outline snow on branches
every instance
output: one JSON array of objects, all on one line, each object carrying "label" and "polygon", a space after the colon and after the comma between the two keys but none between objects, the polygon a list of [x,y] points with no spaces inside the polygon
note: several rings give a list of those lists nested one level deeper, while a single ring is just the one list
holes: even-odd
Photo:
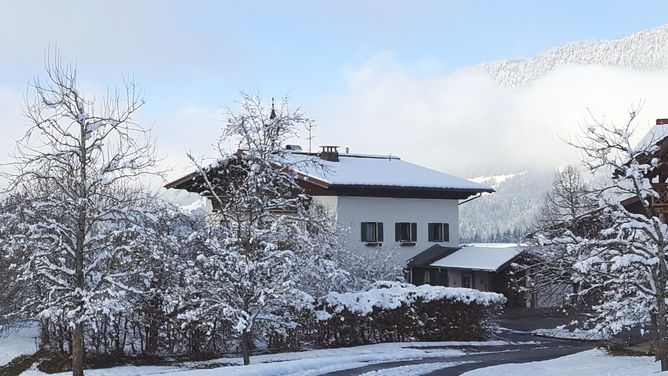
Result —
[{"label": "snow on branches", "polygon": [[98,103],[78,90],[75,69],[61,64],[57,56],[46,64],[46,81],[37,80],[30,86],[34,97],[28,102],[25,112],[31,124],[24,137],[17,142],[14,166],[16,171],[10,174],[10,194],[22,199],[22,221],[14,232],[5,238],[3,246],[11,252],[23,253],[20,278],[35,285],[36,294],[25,302],[23,309],[33,318],[63,322],[72,332],[73,374],[83,375],[83,331],[98,315],[113,315],[121,309],[128,295],[139,292],[130,282],[142,274],[131,266],[139,256],[146,238],[145,224],[150,218],[145,208],[149,198],[141,192],[137,179],[155,167],[154,149],[147,132],[133,121],[133,116],[143,103],[132,83],[128,83],[123,92],[114,92]]},{"label": "snow on branches", "polygon": [[663,216],[651,203],[652,199],[659,197],[659,187],[653,179],[658,179],[659,159],[652,157],[658,149],[657,143],[660,139],[645,140],[638,145],[631,142],[636,112],[631,112],[629,120],[622,126],[596,121],[584,128],[584,134],[572,144],[580,150],[586,158],[585,163],[592,173],[604,173],[611,177],[607,183],[597,189],[596,193],[599,198],[599,210],[580,216],[577,220],[589,225],[590,229],[582,232],[580,226],[570,226],[559,234],[549,231],[538,236],[543,245],[565,249],[570,263],[570,280],[579,286],[576,293],[592,305],[594,315],[590,321],[595,330],[615,333],[626,327],[652,322],[657,334],[657,352],[662,361],[662,369],[668,369],[668,355],[666,344],[668,337],[666,297],[668,290],[668,267],[666,255],[668,248],[668,227]]},{"label": "snow on branches", "polygon": [[[245,365],[250,362],[251,335],[258,325],[293,326],[289,313],[291,308],[299,309],[313,300],[309,293],[318,292],[331,281],[345,277],[332,260],[337,245],[334,221],[308,197],[298,183],[298,164],[317,163],[312,159],[287,158],[282,145],[300,127],[311,123],[299,112],[288,111],[286,100],[278,108],[266,109],[258,96],[244,95],[239,113],[229,112],[228,121],[219,145],[220,159],[210,166],[197,165],[199,191],[212,202],[216,212],[209,219],[209,226],[190,238],[201,246],[195,261],[190,264],[187,273],[190,291],[185,291],[183,305],[188,308],[179,316],[192,322],[207,323],[207,317],[224,317],[230,320],[234,328],[239,334]],[[229,142],[237,142],[239,149],[231,151],[223,148]]]}]

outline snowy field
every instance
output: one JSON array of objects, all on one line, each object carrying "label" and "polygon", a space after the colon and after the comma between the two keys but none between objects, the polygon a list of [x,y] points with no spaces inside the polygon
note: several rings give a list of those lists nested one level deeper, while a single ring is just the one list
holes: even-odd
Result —
[{"label": "snowy field", "polygon": [[[360,346],[347,348],[315,350],[289,353],[261,355],[252,357],[250,366],[234,366],[216,367],[216,364],[241,364],[241,358],[225,358],[203,362],[185,363],[179,367],[175,366],[124,366],[107,369],[89,370],[85,373],[90,376],[128,376],[151,375],[192,376],[232,375],[239,376],[276,376],[280,375],[303,376],[314,375],[376,364],[406,360],[452,357],[454,361],[445,363],[428,363],[398,367],[383,371],[369,373],[369,375],[394,375],[421,374],[467,362],[462,356],[467,355],[463,351],[444,347],[470,346],[475,347],[490,347],[529,343],[513,343],[505,341],[470,341],[466,342],[450,341],[442,342],[390,343]],[[22,376],[45,376],[46,374],[34,369],[23,373]],[[205,366],[216,368],[197,369]],[[67,376],[66,372],[58,375]]]},{"label": "snowy field", "polygon": [[[221,375],[244,376],[308,376],[384,363],[417,359],[452,358],[452,361],[444,362],[435,361],[401,366],[364,373],[363,376],[383,376],[420,375],[467,363],[465,352],[451,347],[467,346],[493,349],[497,346],[532,344],[538,343],[537,342],[467,341],[390,343],[360,346],[348,348],[313,350],[300,352],[260,355],[252,357],[250,366],[241,366],[242,358],[224,358],[201,362],[191,362],[176,366],[127,366],[85,371],[88,376],[141,376],[145,375],[186,376],[213,376]],[[519,364],[508,364],[484,368],[464,373],[468,376],[505,376],[530,374],[534,376],[605,375],[625,376],[668,375],[668,373],[659,373],[660,367],[651,357],[619,357],[607,355],[603,350],[591,350],[551,360]],[[6,334],[0,338],[0,365],[5,364],[18,355],[34,353],[36,332],[35,328],[23,328]],[[44,376],[48,375],[32,368],[21,375],[26,376]],[[230,366],[219,366],[223,364],[233,364]],[[64,376],[69,373],[56,374]]]},{"label": "snowy field", "polygon": [[559,358],[544,361],[519,364],[507,364],[479,369],[465,373],[466,376],[515,376],[520,375],[543,376],[587,376],[591,375],[602,376],[633,376],[668,375],[668,373],[660,373],[660,364],[655,362],[653,357],[610,356],[600,349],[594,349]]},{"label": "snowy field", "polygon": [[31,354],[36,351],[36,343],[37,329],[33,327],[25,327],[27,328],[13,329],[0,333],[0,366],[6,364],[20,355]]}]

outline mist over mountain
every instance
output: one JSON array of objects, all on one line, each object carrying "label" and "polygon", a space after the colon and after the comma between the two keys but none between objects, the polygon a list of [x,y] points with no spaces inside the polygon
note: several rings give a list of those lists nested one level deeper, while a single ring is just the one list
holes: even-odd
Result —
[{"label": "mist over mountain", "polygon": [[[492,77],[501,88],[521,89],[533,87],[536,83],[558,70],[563,78],[567,78],[569,72],[577,76],[582,69],[600,70],[620,68],[630,74],[634,72],[653,72],[663,77],[668,71],[668,25],[636,33],[616,40],[577,42],[554,48],[528,59],[506,59],[473,66],[462,71],[484,73]],[[533,224],[545,194],[550,189],[557,167],[545,160],[544,167],[535,167],[529,170],[493,176],[484,176],[470,179],[495,186],[496,193],[483,196],[460,206],[460,228],[462,241],[518,241]],[[639,90],[642,100],[655,101],[658,97],[651,89],[654,85],[647,84],[645,90]],[[643,110],[649,124],[656,117],[668,115],[652,108]],[[555,111],[568,102],[567,96],[555,95],[552,100]],[[649,125],[642,123],[637,136],[642,136]],[[536,154],[535,159],[539,162],[542,154],[550,154],[552,148]],[[550,118],[559,117],[558,112],[545,112]],[[590,83],[582,81],[582,89],[587,89]],[[591,96],[590,101],[601,100],[599,96]],[[528,140],[519,141],[517,148],[523,148],[523,143]],[[608,82],[612,86],[618,83]]]}]

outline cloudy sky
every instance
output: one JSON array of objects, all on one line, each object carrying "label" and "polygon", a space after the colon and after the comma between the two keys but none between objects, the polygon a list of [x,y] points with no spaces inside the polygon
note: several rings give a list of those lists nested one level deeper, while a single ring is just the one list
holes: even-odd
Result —
[{"label": "cloudy sky", "polygon": [[630,105],[642,100],[646,103],[640,127],[646,127],[656,117],[668,116],[668,73],[661,71],[640,72],[600,66],[571,66],[561,67],[522,87],[502,87],[488,75],[470,72],[466,67],[501,59],[530,58],[557,46],[580,41],[611,40],[668,23],[668,1],[555,1],[550,5],[534,1],[343,1],[200,1],[4,2],[0,14],[0,132],[0,161],[6,161],[13,139],[21,135],[27,125],[21,109],[28,82],[41,73],[45,49],[57,45],[65,61],[77,62],[80,84],[89,92],[101,92],[122,82],[122,76],[131,76],[143,90],[147,102],[138,120],[152,127],[172,179],[190,168],[184,154],[189,151],[201,156],[214,155],[212,147],[224,121],[222,106],[234,106],[240,91],[259,92],[267,98],[289,95],[291,106],[298,106],[317,122],[314,144],[348,145],[353,152],[389,153],[445,171],[466,176],[509,172],[537,165],[556,165],[577,157],[560,139],[575,135],[589,108],[594,114],[621,121]]}]

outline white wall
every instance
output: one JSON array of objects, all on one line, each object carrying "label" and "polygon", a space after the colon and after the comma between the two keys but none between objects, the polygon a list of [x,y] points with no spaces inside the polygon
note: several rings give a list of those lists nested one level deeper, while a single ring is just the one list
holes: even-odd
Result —
[{"label": "white wall", "polygon": [[[313,200],[331,211],[341,225],[349,229],[346,234],[345,245],[347,249],[362,252],[374,249],[361,241],[360,228],[362,222],[383,222],[384,241],[381,249],[394,252],[402,266],[406,261],[435,244],[454,247],[459,245],[459,233],[458,200],[402,198],[356,197],[342,196],[313,196]],[[414,246],[401,246],[395,240],[394,230],[396,222],[417,222],[417,240]],[[449,242],[428,242],[428,223],[449,223]],[[212,205],[209,199],[205,199],[208,214],[212,212]]]},{"label": "white wall", "polygon": [[337,216],[337,212],[338,198],[337,196],[313,196],[312,198],[314,202],[324,207],[329,211],[331,215]]},{"label": "white wall", "polygon": [[[337,221],[350,229],[345,245],[349,249],[363,252],[370,249],[361,239],[360,230],[361,222],[383,222],[384,242],[381,249],[394,250],[399,260],[402,263],[435,244],[439,244],[443,246],[458,246],[459,242],[458,215],[458,200],[434,199],[399,198],[358,197],[340,196],[335,198],[337,210]],[[400,246],[395,240],[395,226],[396,222],[417,222],[417,240],[414,246]],[[449,242],[428,242],[428,223],[449,223],[450,233]],[[329,198],[328,204],[333,204]]]}]

